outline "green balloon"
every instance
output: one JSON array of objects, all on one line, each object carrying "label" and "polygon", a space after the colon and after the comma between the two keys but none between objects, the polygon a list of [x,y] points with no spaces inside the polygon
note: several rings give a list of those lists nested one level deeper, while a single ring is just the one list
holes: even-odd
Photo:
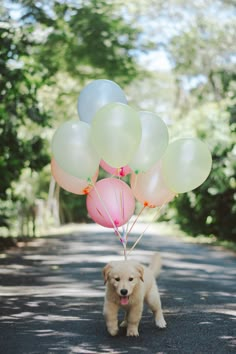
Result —
[{"label": "green balloon", "polygon": [[141,139],[141,125],[138,113],[134,109],[127,105],[120,103],[110,103],[101,108],[95,115],[91,123],[93,143],[102,159],[110,165],[118,168],[127,165],[135,154]]},{"label": "green balloon", "polygon": [[170,189],[176,193],[184,193],[193,190],[202,184],[207,178],[210,172],[212,164],[212,157],[207,145],[200,140],[195,138],[182,138],[175,141],[169,145],[162,159],[162,169],[165,182]]},{"label": "green balloon", "polygon": [[68,121],[61,125],[56,131],[53,137],[52,142],[52,149],[54,157],[59,166],[66,172],[71,175],[80,178],[85,179],[89,179],[93,177],[99,165],[100,157],[97,153],[92,143],[91,136],[91,128],[88,124],[77,119]]}]

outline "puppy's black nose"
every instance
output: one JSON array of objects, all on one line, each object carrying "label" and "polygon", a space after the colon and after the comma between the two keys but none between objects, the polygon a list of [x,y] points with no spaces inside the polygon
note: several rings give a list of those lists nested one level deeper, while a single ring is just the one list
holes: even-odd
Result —
[{"label": "puppy's black nose", "polygon": [[126,289],[121,289],[120,292],[122,296],[126,296],[128,292],[128,290]]}]

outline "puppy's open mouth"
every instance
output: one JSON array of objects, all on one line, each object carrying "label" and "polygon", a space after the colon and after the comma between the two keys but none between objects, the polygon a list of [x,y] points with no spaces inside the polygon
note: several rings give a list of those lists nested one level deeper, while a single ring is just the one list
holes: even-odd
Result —
[{"label": "puppy's open mouth", "polygon": [[129,296],[120,296],[120,304],[123,305],[128,305],[129,301]]}]

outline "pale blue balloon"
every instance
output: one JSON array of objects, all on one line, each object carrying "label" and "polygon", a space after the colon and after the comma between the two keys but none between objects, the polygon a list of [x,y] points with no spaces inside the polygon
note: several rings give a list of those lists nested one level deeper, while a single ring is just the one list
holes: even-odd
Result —
[{"label": "pale blue balloon", "polygon": [[100,80],[95,80],[90,83],[86,86],[84,88],[81,92],[78,98],[78,102],[77,106],[80,120],[90,124],[97,111],[104,106],[110,103],[118,102],[120,103],[127,104],[127,100],[125,95],[123,91],[118,84],[112,81],[103,79],[98,79]]}]

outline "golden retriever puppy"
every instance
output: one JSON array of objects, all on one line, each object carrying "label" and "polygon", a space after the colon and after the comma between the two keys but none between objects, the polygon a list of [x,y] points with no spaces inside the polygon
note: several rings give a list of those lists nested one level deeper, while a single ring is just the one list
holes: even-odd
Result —
[{"label": "golden retriever puppy", "polygon": [[121,261],[115,261],[106,265],[103,270],[104,281],[106,285],[106,289],[104,305],[104,315],[108,332],[113,336],[117,335],[118,331],[118,314],[119,308],[123,308],[125,311],[125,318],[120,327],[127,327],[127,336],[138,336],[139,334],[138,329],[142,314],[144,301],[149,306],[153,313],[156,325],[161,328],[166,328],[166,323],[162,311],[160,297],[156,283],[155,278],[159,275],[161,267],[161,262],[159,254],[155,253],[149,266],[149,267],[144,266],[133,260]]}]

